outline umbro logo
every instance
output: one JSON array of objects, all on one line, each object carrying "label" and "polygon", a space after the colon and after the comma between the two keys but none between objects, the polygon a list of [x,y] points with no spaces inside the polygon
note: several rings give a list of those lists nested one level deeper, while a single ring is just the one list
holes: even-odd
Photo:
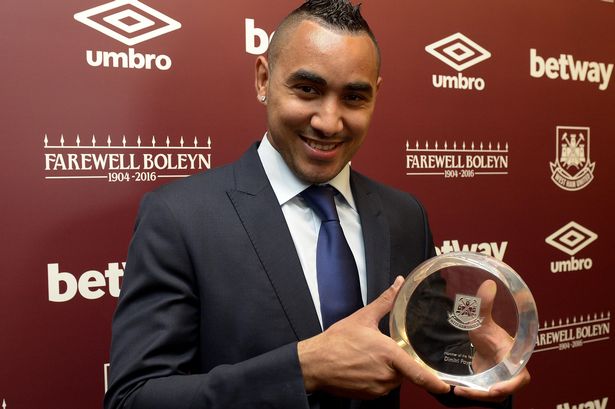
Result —
[{"label": "umbro logo", "polygon": [[462,74],[463,71],[491,57],[491,53],[466,36],[461,33],[456,33],[433,43],[425,47],[426,52],[427,52],[458,72],[457,76],[438,75],[434,74],[432,77],[432,83],[435,88],[450,88],[464,90],[475,90],[482,91],[485,87],[485,80],[479,77],[467,77]]},{"label": "umbro logo", "polygon": [[598,235],[588,229],[573,221],[572,221],[567,224],[546,238],[545,242],[569,255],[574,255],[597,239]]},{"label": "umbro logo", "polygon": [[593,267],[593,260],[590,258],[574,258],[576,254],[593,242],[598,238],[597,234],[575,222],[571,221],[546,238],[545,242],[554,247],[571,256],[570,259],[551,261],[550,266],[551,273],[569,272],[589,270]]},{"label": "umbro logo", "polygon": [[[130,47],[181,28],[181,24],[172,18],[137,0],[116,0],[73,14],[76,20]],[[86,61],[91,67],[142,69],[148,70],[154,68],[161,70],[170,70],[172,63],[171,58],[163,54],[158,55],[154,54],[136,52],[134,48],[129,48],[127,52],[86,50]]]},{"label": "umbro logo", "polygon": [[491,53],[461,33],[456,33],[425,47],[426,51],[437,58],[441,61],[458,71],[462,71],[491,57]]},{"label": "umbro logo", "polygon": [[73,17],[78,21],[126,45],[131,46],[151,39],[181,28],[181,23],[137,0],[115,0],[77,13]]}]

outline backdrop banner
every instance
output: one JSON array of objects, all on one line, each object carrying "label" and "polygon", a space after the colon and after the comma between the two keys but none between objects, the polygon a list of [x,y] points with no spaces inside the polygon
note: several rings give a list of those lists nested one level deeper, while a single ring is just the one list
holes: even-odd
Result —
[{"label": "backdrop banner", "polygon": [[[127,250],[141,196],[156,187],[233,161],[266,132],[265,109],[257,100],[254,88],[255,57],[266,51],[276,23],[299,3],[280,0],[178,0],[69,0],[58,2],[35,0],[4,0],[0,5],[1,132],[3,261],[0,281],[0,408],[100,408],[107,383],[111,319],[122,284]],[[530,287],[537,302],[540,324],[535,352],[528,366],[533,381],[516,396],[516,409],[606,408],[613,388],[609,374],[615,363],[610,327],[612,321],[615,253],[610,247],[615,229],[615,160],[609,158],[615,136],[615,3],[611,0],[472,1],[422,0],[364,0],[362,10],[378,39],[382,52],[382,83],[370,132],[351,166],[371,177],[418,196],[428,212],[438,254],[465,250],[490,255],[512,266]],[[402,408],[439,408],[439,404],[428,394],[409,383],[402,386]]]}]

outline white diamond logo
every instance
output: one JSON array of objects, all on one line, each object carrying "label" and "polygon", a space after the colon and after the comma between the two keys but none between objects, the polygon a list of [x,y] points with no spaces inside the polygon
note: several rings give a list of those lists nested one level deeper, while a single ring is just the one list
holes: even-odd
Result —
[{"label": "white diamond logo", "polygon": [[[103,20],[112,25],[128,33],[132,33],[140,30],[144,28],[149,27],[155,24],[155,22],[142,15],[137,13],[132,10],[128,9],[103,18]],[[133,24],[127,24],[122,20],[131,19],[137,22]]]},{"label": "white diamond logo", "polygon": [[545,239],[546,243],[572,256],[574,255],[594,241],[598,238],[598,235],[577,223],[573,221],[571,221]]},{"label": "white diamond logo", "polygon": [[446,64],[458,71],[462,71],[491,57],[491,53],[461,33],[456,33],[425,47],[425,50]]},{"label": "white diamond logo", "polygon": [[[181,28],[181,23],[137,0],[115,0],[75,14],[74,18],[78,21],[108,36],[129,46],[143,42]],[[151,30],[139,34],[139,32],[148,28]]]}]

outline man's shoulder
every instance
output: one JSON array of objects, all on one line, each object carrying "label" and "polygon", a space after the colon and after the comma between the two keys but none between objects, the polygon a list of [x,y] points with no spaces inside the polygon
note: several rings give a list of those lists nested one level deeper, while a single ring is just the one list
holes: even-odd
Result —
[{"label": "man's shoulder", "polygon": [[153,191],[154,194],[170,200],[182,200],[187,197],[194,198],[208,193],[211,194],[217,191],[225,191],[232,185],[233,177],[233,164],[228,164],[186,177],[160,186]]},{"label": "man's shoulder", "polygon": [[227,191],[237,187],[237,180],[238,174],[249,172],[256,172],[258,158],[254,145],[239,158],[233,162],[216,167],[175,181],[161,186],[154,190],[155,194],[170,200],[194,200],[211,196],[215,197],[220,193],[226,194]]},{"label": "man's shoulder", "polygon": [[409,206],[418,209],[422,210],[422,206],[419,200],[412,194],[406,191],[398,189],[383,183],[375,180],[356,171],[352,171],[352,177],[353,183],[358,189],[362,189],[369,194],[376,194],[380,199],[383,205],[387,207]]},{"label": "man's shoulder", "polygon": [[242,175],[250,174],[252,178],[257,178],[258,173],[258,156],[253,146],[236,161],[195,174],[160,186],[145,195],[142,201],[142,205],[148,208],[162,206],[170,210],[178,216],[200,214],[204,211],[217,211],[229,203],[228,195],[230,191],[241,189],[241,181],[246,177]]}]

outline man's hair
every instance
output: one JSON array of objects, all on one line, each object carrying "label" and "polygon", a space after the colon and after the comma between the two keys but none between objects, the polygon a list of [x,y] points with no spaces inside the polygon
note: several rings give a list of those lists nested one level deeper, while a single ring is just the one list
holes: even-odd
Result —
[{"label": "man's hair", "polygon": [[329,29],[341,31],[351,34],[367,34],[371,39],[376,48],[378,71],[380,67],[380,50],[376,39],[368,24],[361,14],[360,9],[361,4],[355,5],[351,4],[349,0],[307,0],[300,6],[290,13],[279,25],[271,41],[268,51],[268,57],[270,69],[272,69],[283,45],[286,41],[285,37],[301,22],[305,20],[311,20]]}]

